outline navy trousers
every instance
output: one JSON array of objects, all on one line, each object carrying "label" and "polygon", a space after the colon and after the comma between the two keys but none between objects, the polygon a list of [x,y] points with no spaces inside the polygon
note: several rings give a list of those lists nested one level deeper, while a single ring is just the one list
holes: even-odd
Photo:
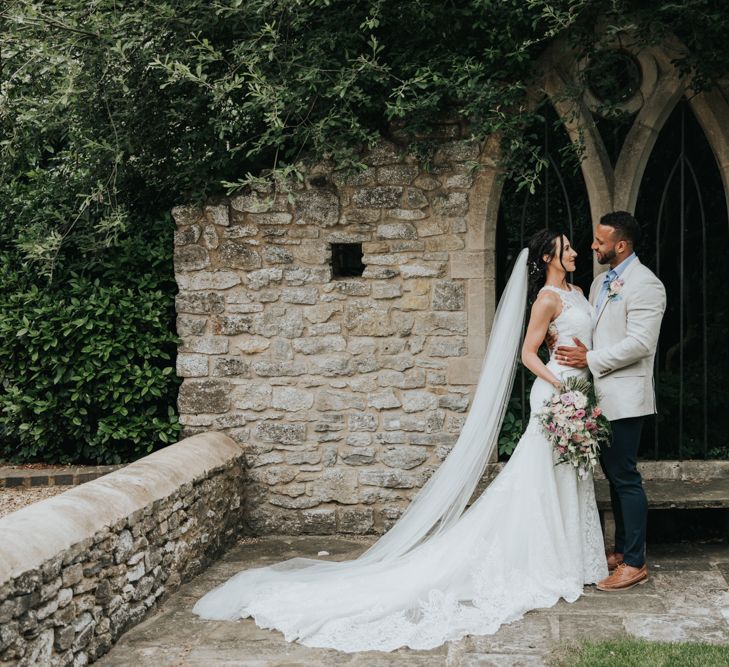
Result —
[{"label": "navy trousers", "polygon": [[610,446],[602,448],[600,459],[602,468],[608,480],[615,523],[615,552],[624,554],[624,563],[636,567],[642,567],[645,562],[645,553],[647,510],[647,499],[642,484],[641,476],[637,469],[637,456],[644,417],[635,417],[611,421],[612,431],[612,442]]}]

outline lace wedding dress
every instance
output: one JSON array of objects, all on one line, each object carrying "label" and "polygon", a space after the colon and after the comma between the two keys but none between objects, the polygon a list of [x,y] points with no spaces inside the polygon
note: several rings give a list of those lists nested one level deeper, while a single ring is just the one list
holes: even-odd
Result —
[{"label": "lace wedding dress", "polygon": [[[397,524],[358,559],[341,563],[296,558],[273,566],[243,571],[200,599],[192,611],[205,619],[232,619],[252,616],[260,627],[279,629],[288,641],[349,652],[372,650],[390,651],[403,646],[426,650],[467,635],[492,634],[502,625],[520,618],[528,610],[553,606],[561,597],[571,603],[581,595],[584,586],[608,576],[592,478],[581,482],[574,468],[555,464],[552,449],[534,415],[554,389],[542,379],[535,380],[530,397],[532,417],[509,462],[476,502],[463,511],[495,443],[512,384],[521,328],[517,308],[523,312],[526,289],[526,254],[521,254],[497,313],[482,374],[464,430],[452,451]],[[551,288],[560,295],[564,308],[551,325],[560,343],[570,344],[576,335],[590,348],[592,336],[592,308],[580,292]],[[559,378],[586,372],[561,366],[553,358],[548,365]],[[499,404],[482,403],[483,398]]]}]

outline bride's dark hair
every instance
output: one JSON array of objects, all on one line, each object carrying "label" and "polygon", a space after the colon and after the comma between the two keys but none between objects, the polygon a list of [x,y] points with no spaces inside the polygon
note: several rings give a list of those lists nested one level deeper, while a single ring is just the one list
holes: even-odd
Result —
[{"label": "bride's dark hair", "polygon": [[[559,230],[549,230],[545,229],[534,234],[527,243],[528,251],[528,269],[529,273],[528,288],[528,303],[532,305],[540,290],[544,286],[546,279],[547,265],[559,251],[560,262],[566,273],[562,258],[564,250],[563,237],[563,232]],[[544,256],[549,257],[545,263]]]}]

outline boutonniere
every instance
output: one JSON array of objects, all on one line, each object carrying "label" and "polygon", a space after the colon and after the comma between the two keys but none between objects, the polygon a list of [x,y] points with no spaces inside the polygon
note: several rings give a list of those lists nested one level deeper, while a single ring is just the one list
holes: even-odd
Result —
[{"label": "boutonniere", "polygon": [[607,299],[610,300],[618,300],[621,298],[620,293],[624,284],[623,280],[619,278],[614,279],[616,280],[611,281],[608,288]]}]

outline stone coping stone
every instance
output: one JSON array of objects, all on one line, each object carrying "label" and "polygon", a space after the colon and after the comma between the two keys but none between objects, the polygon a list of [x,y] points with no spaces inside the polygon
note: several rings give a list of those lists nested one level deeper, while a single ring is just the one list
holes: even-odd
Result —
[{"label": "stone coping stone", "polygon": [[93,480],[121,468],[126,464],[118,465],[76,466],[52,466],[41,468],[27,468],[12,466],[0,467],[0,488],[63,486],[75,486]]},{"label": "stone coping stone", "polygon": [[222,433],[208,432],[187,438],[99,478],[73,488],[59,495],[25,507],[0,519],[0,585],[27,571],[34,569],[75,544],[92,537],[96,532],[173,493],[183,484],[190,483],[243,454],[243,447]]},{"label": "stone coping stone", "polygon": [[[680,480],[655,480],[647,479],[643,484],[647,496],[649,509],[696,509],[729,508],[729,479],[711,479],[702,481]],[[596,497],[599,509],[610,510],[611,506],[609,488],[607,480],[600,479],[595,482]]]}]

